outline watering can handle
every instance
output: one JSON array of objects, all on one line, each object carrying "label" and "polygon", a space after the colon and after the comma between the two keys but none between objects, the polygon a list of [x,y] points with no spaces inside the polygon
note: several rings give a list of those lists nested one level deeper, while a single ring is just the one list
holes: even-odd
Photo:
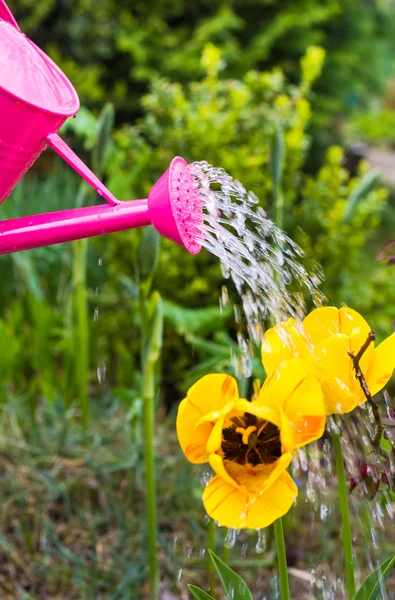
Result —
[{"label": "watering can handle", "polygon": [[97,193],[105,199],[110,205],[118,205],[120,202],[96,176],[62,139],[57,133],[47,135],[46,140],[49,146],[60,156],[90,185],[95,189]]},{"label": "watering can handle", "polygon": [[0,19],[1,19],[9,23],[13,26],[19,31],[20,31],[20,29],[15,19],[7,5],[4,0],[0,0]]}]

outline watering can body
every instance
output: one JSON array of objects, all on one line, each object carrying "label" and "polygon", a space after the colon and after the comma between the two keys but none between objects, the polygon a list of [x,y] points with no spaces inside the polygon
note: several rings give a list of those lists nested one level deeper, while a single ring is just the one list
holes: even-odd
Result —
[{"label": "watering can body", "polygon": [[[192,176],[186,169],[187,164],[181,157],[176,157],[167,170],[153,187],[147,199],[136,201],[120,202],[56,133],[68,117],[75,116],[79,109],[78,95],[69,80],[51,59],[20,31],[19,27],[4,0],[0,0],[0,203],[4,201],[46,147],[50,146],[56,152],[104,198],[109,205],[72,209],[0,222],[0,254],[73,240],[151,224],[163,235],[181,245],[195,255],[202,246],[194,238],[193,230],[201,212],[201,199]],[[188,194],[181,194],[179,190],[188,190]]]},{"label": "watering can body", "polygon": [[17,100],[0,89],[0,203],[4,201],[12,191],[15,186],[47,146],[47,135],[55,133],[62,125],[67,117],[45,113]]},{"label": "watering can body", "polygon": [[[57,65],[15,26],[13,22],[5,21],[0,10],[0,167],[0,203],[4,200],[45,148],[49,145],[59,154],[109,202],[114,205],[118,202],[111,193],[94,175],[56,133],[67,118],[76,115],[80,107],[78,95],[70,82]],[[0,4],[4,7],[4,1],[0,0]]]}]

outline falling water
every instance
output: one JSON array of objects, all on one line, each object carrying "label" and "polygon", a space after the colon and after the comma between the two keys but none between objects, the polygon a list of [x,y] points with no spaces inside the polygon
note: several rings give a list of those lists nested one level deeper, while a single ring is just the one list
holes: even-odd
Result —
[{"label": "falling water", "polygon": [[[200,228],[200,243],[210,252],[219,258],[224,278],[233,282],[240,300],[233,308],[238,330],[237,340],[240,351],[238,357],[234,357],[236,376],[248,378],[252,375],[252,360],[256,347],[261,344],[265,323],[269,325],[293,317],[300,320],[305,316],[304,297],[309,297],[315,307],[321,306],[325,299],[320,289],[321,277],[318,269],[309,274],[302,265],[303,252],[290,238],[269,219],[265,211],[260,207],[258,198],[224,171],[205,162],[199,162],[188,166],[196,180],[203,203],[204,220]],[[361,486],[351,496],[350,504],[355,516],[353,533],[370,571],[377,567],[381,558],[378,542],[380,532],[392,517],[391,503],[375,499],[369,503],[357,495],[364,491],[360,475],[361,460],[368,453],[370,462],[380,461],[377,453],[373,453],[370,444],[372,415],[362,415],[363,409],[357,409],[354,415],[343,418],[342,436],[348,473],[358,481]],[[333,471],[333,458],[330,440],[326,438],[299,450],[292,463],[293,477],[303,479],[306,499],[311,515],[310,536],[320,536],[320,528],[338,515],[336,480]],[[343,565],[340,559],[335,574],[332,566],[317,564],[312,568],[311,580],[315,598],[333,600],[344,597]],[[221,290],[220,305],[224,309],[230,302],[228,288],[224,285]],[[260,532],[256,552],[265,552],[265,532]],[[235,531],[230,529],[225,544],[232,547],[236,540]],[[242,556],[247,555],[246,542],[242,539]],[[359,515],[364,510],[364,519]],[[383,589],[382,598],[387,598]]]},{"label": "falling water", "polygon": [[[222,169],[214,167],[206,162],[198,162],[189,166],[197,180],[203,203],[204,221],[201,227],[201,243],[211,253],[219,258],[224,278],[232,281],[241,300],[241,306],[234,306],[235,319],[239,330],[238,339],[242,360],[236,365],[238,374],[247,377],[251,376],[251,361],[254,345],[260,345],[264,331],[263,322],[277,322],[292,317],[303,318],[304,306],[304,296],[308,294],[316,306],[322,304],[323,296],[319,288],[321,279],[318,272],[308,273],[301,262],[302,250],[280,229],[272,222],[259,204],[258,198],[251,192],[247,192],[240,182],[235,180]],[[220,305],[225,307],[229,300],[228,289],[223,285]]]}]

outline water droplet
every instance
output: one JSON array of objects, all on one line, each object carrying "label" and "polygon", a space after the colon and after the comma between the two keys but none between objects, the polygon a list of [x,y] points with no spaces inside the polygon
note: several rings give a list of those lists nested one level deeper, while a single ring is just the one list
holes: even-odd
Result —
[{"label": "water droplet", "polygon": [[237,530],[232,528],[229,528],[227,534],[225,538],[225,546],[229,548],[233,548],[235,544],[237,535]]},{"label": "water droplet", "polygon": [[258,531],[258,538],[256,543],[255,550],[257,553],[261,553],[265,552],[267,543],[266,537],[265,530],[262,529]]},{"label": "water droplet", "polygon": [[105,380],[106,376],[106,366],[103,362],[103,364],[97,366],[97,375],[99,384],[103,384]]},{"label": "water droplet", "polygon": [[94,315],[93,317],[94,321],[97,321],[99,317],[99,308],[97,307],[95,307],[94,311]]}]

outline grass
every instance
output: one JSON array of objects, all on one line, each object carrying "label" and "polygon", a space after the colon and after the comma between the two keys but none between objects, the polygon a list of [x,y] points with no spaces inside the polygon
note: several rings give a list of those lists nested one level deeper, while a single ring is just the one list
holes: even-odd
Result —
[{"label": "grass", "polygon": [[[114,396],[107,395],[95,401],[92,410],[92,426],[84,431],[78,423],[78,416],[58,398],[54,403],[41,403],[37,409],[35,424],[28,424],[28,406],[24,398],[3,406],[0,422],[0,474],[2,482],[2,501],[0,509],[0,597],[5,600],[65,600],[104,600],[149,599],[149,593],[145,585],[146,575],[142,436],[139,403],[130,410]],[[205,549],[207,537],[204,513],[201,504],[200,469],[187,464],[179,450],[174,430],[174,415],[159,413],[156,439],[159,537],[158,550],[162,589],[166,589],[168,600],[186,598],[186,583],[207,586]],[[288,562],[291,569],[290,581],[291,595],[301,600],[312,598],[311,570],[315,569],[319,581],[322,575],[332,577],[332,582],[342,573],[341,544],[339,537],[339,515],[332,510],[336,503],[336,481],[332,480],[325,499],[332,512],[325,522],[320,521],[318,508],[301,497],[297,509],[292,510],[285,522]],[[267,550],[262,555],[255,552],[256,533],[242,532],[230,553],[230,564],[239,571],[257,595],[271,590],[276,565],[273,539],[268,536]],[[357,565],[366,564],[366,539],[359,533],[356,542]],[[387,531],[380,542],[381,559],[390,550],[394,535]],[[223,535],[217,535],[217,550],[221,551]],[[361,527],[354,514],[353,528]],[[324,597],[318,589],[315,598]],[[343,597],[339,587],[337,598]]]}]

